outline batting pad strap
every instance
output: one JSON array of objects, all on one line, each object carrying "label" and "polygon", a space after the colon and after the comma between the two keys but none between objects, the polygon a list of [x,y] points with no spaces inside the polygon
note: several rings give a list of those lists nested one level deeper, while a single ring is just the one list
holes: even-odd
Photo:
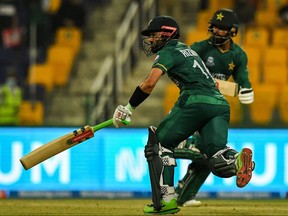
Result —
[{"label": "batting pad strap", "polygon": [[229,147],[225,147],[225,148],[220,150],[213,155],[212,158],[216,158],[220,156],[221,155],[222,155],[230,149]]},{"label": "batting pad strap", "polygon": [[161,157],[163,164],[163,166],[176,166],[176,160],[175,159],[168,156],[163,156],[165,157]]},{"label": "batting pad strap", "polygon": [[228,178],[233,176],[236,175],[237,169],[236,171],[236,166],[233,160],[231,159],[228,160],[222,155],[216,158],[211,158],[209,162],[209,165],[210,169],[214,175],[215,175],[222,178]]},{"label": "batting pad strap", "polygon": [[201,153],[197,148],[192,149],[194,150],[188,149],[183,148],[185,149],[176,148],[174,151],[174,157],[177,158],[185,159],[189,159],[196,162],[202,162],[206,160],[207,158],[207,156],[206,155]]},{"label": "batting pad strap", "polygon": [[174,187],[168,186],[169,185],[165,185],[161,186],[161,193],[164,194],[174,194],[175,192],[175,191]]},{"label": "batting pad strap", "polygon": [[150,94],[143,92],[139,86],[137,86],[134,92],[129,100],[130,105],[134,108],[135,108],[143,102]]}]

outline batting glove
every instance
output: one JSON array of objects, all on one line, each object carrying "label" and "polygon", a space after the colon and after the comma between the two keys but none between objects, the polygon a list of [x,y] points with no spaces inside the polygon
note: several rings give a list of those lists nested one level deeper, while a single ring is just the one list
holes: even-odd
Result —
[{"label": "batting glove", "polygon": [[131,122],[132,111],[134,110],[132,106],[129,104],[125,106],[121,105],[119,105],[116,109],[113,116],[113,123],[116,128],[127,125],[129,125]]},{"label": "batting glove", "polygon": [[241,88],[238,94],[238,97],[241,103],[244,104],[249,104],[253,103],[254,99],[254,93],[252,88]]}]

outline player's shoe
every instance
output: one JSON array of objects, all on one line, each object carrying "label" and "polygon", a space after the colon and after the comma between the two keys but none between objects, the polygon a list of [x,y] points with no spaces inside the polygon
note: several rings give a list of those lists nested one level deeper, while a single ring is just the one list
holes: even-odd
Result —
[{"label": "player's shoe", "polygon": [[242,150],[237,157],[236,162],[237,171],[236,176],[236,184],[239,188],[243,188],[244,187],[248,184],[252,177],[252,172],[254,169],[255,164],[254,163],[252,160],[252,150],[248,148],[243,148]]},{"label": "player's shoe", "polygon": [[167,202],[162,199],[161,202],[162,206],[160,210],[158,211],[155,210],[153,204],[145,206],[143,210],[143,211],[145,215],[162,214],[173,214],[178,212],[181,210],[178,207],[176,200],[177,199],[172,199],[171,201]]},{"label": "player's shoe", "polygon": [[192,199],[190,200],[189,200],[182,204],[183,207],[197,207],[201,206],[201,201],[195,200],[196,199]]}]

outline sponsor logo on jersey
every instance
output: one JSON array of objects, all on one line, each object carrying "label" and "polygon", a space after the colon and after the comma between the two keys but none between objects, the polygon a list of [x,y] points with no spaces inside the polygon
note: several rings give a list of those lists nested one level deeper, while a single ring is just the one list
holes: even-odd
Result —
[{"label": "sponsor logo on jersey", "polygon": [[206,62],[205,63],[206,66],[210,67],[215,65],[214,60],[215,59],[211,56],[209,57],[208,57]]}]

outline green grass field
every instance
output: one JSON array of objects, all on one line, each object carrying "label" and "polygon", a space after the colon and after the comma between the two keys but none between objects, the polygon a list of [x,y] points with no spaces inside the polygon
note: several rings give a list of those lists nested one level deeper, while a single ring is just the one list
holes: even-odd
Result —
[{"label": "green grass field", "polygon": [[[29,216],[40,215],[46,216],[53,215],[57,216],[66,215],[75,215],[79,216],[84,215],[121,215],[125,216],[132,215],[143,215],[142,209],[146,204],[150,203],[150,200],[144,199],[136,199],[124,200],[120,199],[112,200],[88,199],[0,199],[0,216],[9,215]],[[218,199],[214,200],[211,199],[207,200],[202,200],[202,206],[198,207],[181,207],[181,210],[174,216],[189,215],[215,215],[244,216],[256,215],[260,216],[267,215],[288,215],[288,200],[282,199],[266,200],[227,200],[229,199],[222,200]]]}]

